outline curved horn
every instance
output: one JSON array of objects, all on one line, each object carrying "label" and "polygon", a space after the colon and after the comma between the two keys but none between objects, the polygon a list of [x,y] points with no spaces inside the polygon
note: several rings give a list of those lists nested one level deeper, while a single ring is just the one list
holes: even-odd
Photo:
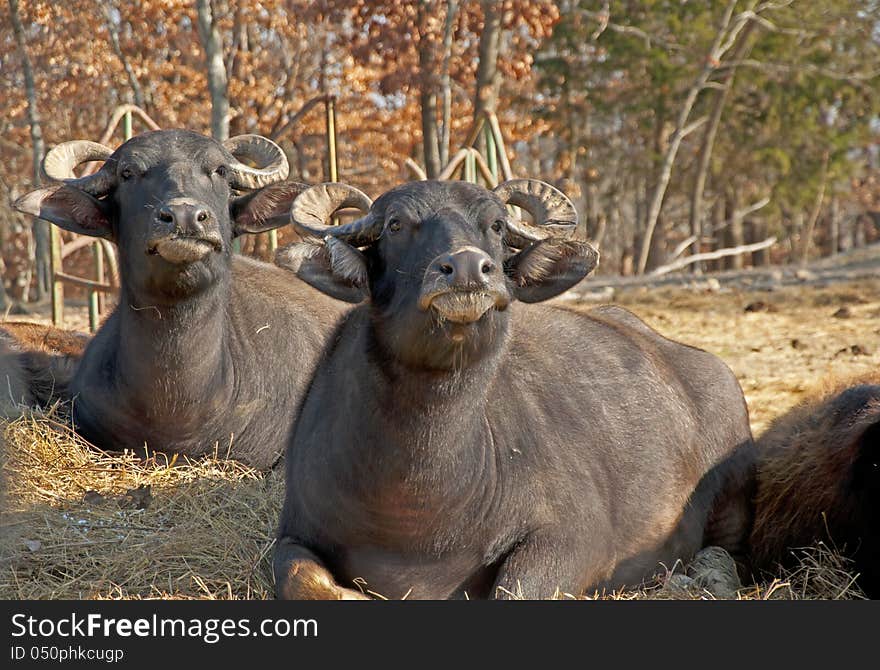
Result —
[{"label": "curved horn", "polygon": [[[252,190],[286,179],[289,173],[289,163],[282,149],[274,142],[260,135],[249,134],[233,137],[223,142],[223,146],[231,153],[236,160],[230,167],[230,185],[234,188],[240,190]],[[241,162],[242,158],[254,162],[259,167],[251,167]]]},{"label": "curved horn", "polygon": [[43,160],[42,169],[44,176],[53,181],[62,181],[76,188],[95,196],[103,196],[110,192],[116,183],[116,177],[115,170],[109,167],[107,162],[94,174],[77,178],[74,173],[74,168],[83,163],[94,161],[106,161],[113,154],[113,150],[101,144],[85,140],[76,140],[62,143],[54,147],[48,152]]},{"label": "curved horn", "polygon": [[520,207],[530,213],[535,221],[534,225],[521,221],[508,221],[508,240],[515,246],[523,246],[523,241],[533,242],[552,236],[569,237],[574,231],[578,222],[578,215],[573,204],[565,194],[546,182],[532,179],[517,179],[506,181],[496,187],[493,191],[503,203]]},{"label": "curved horn", "polygon": [[[295,199],[291,208],[291,223],[298,232],[305,236],[321,238],[328,236],[339,238],[355,246],[365,246],[375,241],[381,232],[382,224],[370,211],[372,200],[360,190],[346,184],[329,182],[309,187]],[[330,219],[335,212],[344,208],[356,208],[367,215],[345,225],[335,226],[329,224]]]}]

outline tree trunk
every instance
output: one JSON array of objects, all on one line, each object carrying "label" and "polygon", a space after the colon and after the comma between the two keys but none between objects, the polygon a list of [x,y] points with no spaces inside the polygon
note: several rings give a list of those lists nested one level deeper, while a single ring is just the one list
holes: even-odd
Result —
[{"label": "tree trunk", "polygon": [[790,253],[789,256],[789,262],[793,263],[797,263],[797,254],[798,250],[803,248],[803,240],[805,229],[805,216],[803,211],[798,207],[791,216],[791,222],[789,238]]},{"label": "tree trunk", "polygon": [[[724,229],[724,247],[736,247],[745,245],[744,234],[743,217],[740,211],[738,193],[734,190],[725,197],[726,205],[725,212],[727,225]],[[725,257],[723,265],[725,269],[732,270],[738,270],[744,268],[743,255]]]},{"label": "tree trunk", "polygon": [[[41,180],[40,173],[40,165],[45,151],[32,66],[26,47],[24,31],[21,21],[18,0],[9,0],[9,7],[16,41],[23,68],[27,102],[27,113],[32,144],[32,179],[34,187],[39,186]],[[33,233],[35,245],[34,260],[36,275],[36,300],[42,300],[51,291],[51,274],[49,232],[49,223],[40,219],[33,219]]]},{"label": "tree trunk", "polygon": [[833,257],[838,255],[840,246],[840,210],[838,197],[834,196],[831,201],[830,205],[829,222],[829,254]]},{"label": "tree trunk", "polygon": [[[734,81],[736,66],[731,66],[722,76],[719,82],[724,88],[717,91],[699,149],[698,164],[692,192],[689,220],[689,228],[692,236],[696,238],[695,247],[698,253],[702,237],[703,209],[703,192],[710,167],[714,144],[725,104]],[[757,24],[750,21],[740,34],[730,58],[735,63],[746,57],[752,46],[748,41]],[[701,265],[693,264],[693,270],[699,273]]]},{"label": "tree trunk", "polygon": [[[722,48],[725,38],[729,38],[728,29],[737,0],[730,0],[726,9],[719,29],[707,56],[703,67],[687,93],[678,114],[675,130],[670,141],[668,150],[665,155],[659,178],[653,193],[646,223],[646,228],[641,247],[637,269],[640,275],[646,271],[650,251],[652,247],[652,238],[655,230],[671,175],[672,169],[680,144],[687,133],[694,129],[693,123],[690,128],[686,125],[698,95],[703,89],[718,65],[723,54]],[[731,34],[739,32],[749,19],[743,19],[731,30]]]},{"label": "tree trunk", "polygon": [[[724,233],[723,229],[725,218],[724,208],[725,206],[723,197],[716,198],[712,211],[712,229],[711,234],[714,241],[715,248],[724,247]],[[714,260],[709,262],[708,266],[711,271],[716,271],[722,268],[723,260]],[[721,237],[718,237],[720,233]]]},{"label": "tree trunk", "polygon": [[[232,43],[227,55],[225,69],[230,80],[240,79],[247,77],[244,55],[250,51],[251,41],[248,31],[249,24],[243,6],[239,5],[235,11],[232,30]],[[238,115],[230,120],[229,135],[235,135],[247,132],[246,120],[244,115]],[[260,119],[260,110],[254,110],[255,116]]]},{"label": "tree trunk", "polygon": [[108,32],[113,50],[122,65],[131,88],[133,103],[142,109],[146,110],[146,102],[143,91],[131,65],[121,48],[119,40],[119,28],[115,22],[113,16],[113,9],[121,13],[118,7],[110,0],[106,0],[101,5],[103,11]]},{"label": "tree trunk", "polygon": [[428,179],[436,179],[442,168],[440,161],[437,119],[437,96],[431,91],[429,86],[424,85],[420,94],[422,132],[425,169]]},{"label": "tree trunk", "polygon": [[197,0],[198,31],[205,52],[208,86],[211,99],[211,126],[212,136],[219,141],[223,141],[229,138],[229,123],[230,109],[228,95],[228,80],[223,55],[222,41],[216,23],[212,3],[208,0]]},{"label": "tree trunk", "polygon": [[866,228],[870,219],[864,215],[859,215],[854,222],[853,245],[854,250],[864,248],[867,244],[867,235]]},{"label": "tree trunk", "polygon": [[[754,219],[749,222],[749,227],[751,231],[751,243],[756,243],[768,237],[768,225],[766,221],[762,219]],[[763,248],[752,252],[751,259],[753,267],[764,267],[770,264],[770,259],[769,248]]]},{"label": "tree trunk", "polygon": [[[641,249],[648,245],[648,254],[644,268],[640,269],[639,274],[652,270],[666,263],[667,241],[668,231],[664,217],[659,212],[654,220],[654,228],[649,233],[649,225],[650,209],[646,208],[645,237],[642,238]],[[655,156],[665,156],[670,149],[670,125],[667,120],[667,113],[666,96],[661,96],[655,109],[655,123],[653,137],[653,150]],[[661,166],[655,161],[652,166],[652,189],[655,193],[657,186],[663,178]],[[646,192],[646,203],[650,202],[650,195]]]},{"label": "tree trunk", "polygon": [[[484,23],[479,43],[474,104],[474,124],[479,120],[485,111],[496,111],[501,79],[497,64],[500,52],[501,31],[501,9],[497,0],[483,0],[482,7],[484,18]],[[481,150],[485,140],[481,137],[477,146]]]},{"label": "tree trunk", "polygon": [[443,43],[443,59],[441,77],[442,115],[442,122],[439,145],[441,167],[449,162],[450,148],[451,122],[451,111],[452,101],[450,67],[455,19],[458,11],[458,0],[447,0],[446,14]]},{"label": "tree trunk", "polygon": [[425,14],[426,8],[423,3],[418,3],[417,24],[421,37],[418,48],[419,78],[419,97],[421,113],[422,139],[425,169],[428,179],[435,179],[441,171],[439,132],[438,125],[437,76],[435,55],[431,44],[427,37]]},{"label": "tree trunk", "polygon": [[800,267],[805,267],[809,259],[809,255],[816,224],[820,214],[826,188],[827,182],[829,158],[830,156],[829,150],[826,149],[823,154],[823,158],[820,184],[813,210],[808,221],[804,236],[800,261]]}]

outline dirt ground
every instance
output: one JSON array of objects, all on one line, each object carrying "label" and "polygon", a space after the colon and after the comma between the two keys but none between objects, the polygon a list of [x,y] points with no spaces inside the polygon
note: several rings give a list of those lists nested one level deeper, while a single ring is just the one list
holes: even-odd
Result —
[{"label": "dirt ground", "polygon": [[[0,598],[263,598],[272,596],[270,560],[275,524],[283,490],[280,474],[261,475],[236,464],[213,459],[171,465],[162,456],[146,462],[91,451],[67,429],[63,410],[29,415],[0,428],[4,430],[0,555]],[[824,286],[785,286],[772,291],[659,289],[634,288],[618,291],[614,302],[629,308],[666,336],[715,352],[732,368],[743,386],[756,436],[827,375],[857,375],[880,366],[880,277]],[[851,579],[842,560],[821,550],[805,555],[800,571],[743,591],[739,597],[855,597]],[[661,587],[617,595],[622,598],[670,597]],[[83,329],[87,323],[80,309],[72,322]],[[587,309],[595,304],[566,304],[572,309]],[[681,597],[707,597],[707,593],[689,593]]]},{"label": "dirt ground", "polygon": [[877,369],[880,364],[880,279],[841,283],[826,287],[784,287],[772,292],[729,290],[720,293],[684,291],[673,289],[634,289],[617,294],[616,303],[631,309],[650,325],[666,336],[707,350],[719,356],[731,367],[741,383],[748,403],[753,430],[756,435],[763,431],[770,420],[796,404],[806,392],[827,376],[852,376]]}]

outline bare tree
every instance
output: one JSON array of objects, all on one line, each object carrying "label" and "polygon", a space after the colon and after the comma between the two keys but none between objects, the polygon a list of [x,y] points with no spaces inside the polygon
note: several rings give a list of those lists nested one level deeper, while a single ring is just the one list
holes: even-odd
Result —
[{"label": "bare tree", "polygon": [[[32,146],[32,179],[34,187],[40,184],[40,166],[45,150],[40,117],[37,105],[37,95],[31,62],[27,51],[24,30],[21,22],[19,4],[18,0],[9,0],[10,13],[17,46],[22,63],[24,75],[27,103],[27,110]],[[41,300],[49,293],[51,286],[51,277],[49,233],[48,222],[34,218],[33,227],[35,247],[36,293],[37,300]]]},{"label": "bare tree", "polygon": [[426,4],[419,2],[418,7],[418,26],[420,34],[420,39],[418,47],[418,60],[420,76],[420,87],[419,94],[425,171],[429,179],[436,179],[442,168],[437,115],[437,72],[434,46],[431,42],[426,25]]},{"label": "bare tree", "polygon": [[146,109],[146,101],[143,90],[129,61],[121,47],[119,39],[119,26],[117,22],[117,15],[121,19],[121,11],[112,0],[104,0],[101,5],[113,50],[122,65],[131,88],[134,104],[142,109]]},{"label": "bare tree", "polygon": [[440,163],[445,166],[449,160],[450,144],[451,109],[452,104],[450,66],[455,19],[458,11],[459,0],[447,0],[443,45],[443,58],[441,74],[442,118],[440,137]]},{"label": "bare tree", "polygon": [[807,264],[809,257],[809,253],[816,224],[819,217],[824,199],[828,177],[828,170],[830,157],[830,153],[827,148],[823,153],[820,182],[813,209],[807,224],[801,252],[800,267],[804,268]]},{"label": "bare tree", "polygon": [[683,138],[708,120],[703,118],[694,123],[688,124],[689,117],[698,96],[720,64],[721,58],[732,47],[743,28],[754,16],[753,9],[757,2],[751,2],[749,9],[739,14],[734,21],[733,15],[738,0],[730,0],[725,10],[717,32],[698,75],[690,87],[679,111],[674,132],[670,139],[657,182],[653,192],[646,220],[646,229],[642,240],[637,269],[638,274],[644,274],[651,248],[652,238],[670,179],[673,165]]},{"label": "bare tree", "polygon": [[[726,70],[718,83],[722,86],[716,93],[702,139],[698,156],[698,164],[691,196],[691,202],[689,222],[690,232],[695,240],[697,253],[699,250],[699,242],[702,238],[703,200],[703,194],[710,167],[713,148],[725,104],[733,84],[736,68],[732,67]],[[752,44],[749,39],[757,23],[749,22],[740,35],[731,56],[732,60],[738,61],[747,56]],[[699,269],[699,264],[694,264],[695,269]]]},{"label": "bare tree", "polygon": [[479,58],[476,76],[476,84],[474,104],[474,117],[475,121],[486,111],[496,111],[501,81],[501,77],[498,68],[498,60],[500,52],[501,32],[501,9],[497,0],[483,0],[482,5],[484,17],[484,23],[479,44]]}]

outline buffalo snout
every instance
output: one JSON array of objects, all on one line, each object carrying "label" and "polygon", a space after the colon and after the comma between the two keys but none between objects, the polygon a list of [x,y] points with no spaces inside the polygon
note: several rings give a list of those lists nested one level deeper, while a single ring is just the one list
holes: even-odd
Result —
[{"label": "buffalo snout", "polygon": [[450,288],[481,288],[489,284],[490,275],[495,271],[495,263],[489,255],[484,251],[475,247],[465,247],[449,254],[444,254],[434,260],[429,270],[435,270],[445,276]]},{"label": "buffalo snout", "polygon": [[173,264],[186,264],[201,261],[212,252],[220,252],[224,246],[217,219],[209,208],[195,201],[184,198],[174,198],[168,200],[156,209],[154,230],[148,245],[147,253],[158,255],[166,261]]},{"label": "buffalo snout", "polygon": [[459,289],[480,288],[490,285],[490,275],[496,271],[496,265],[489,254],[475,247],[465,247],[452,253],[439,256],[431,265],[428,271],[436,269],[445,277],[449,287]]},{"label": "buffalo snout", "polygon": [[156,212],[156,220],[164,227],[170,228],[173,233],[182,236],[197,238],[206,235],[212,223],[216,224],[215,218],[207,207],[188,199],[180,198],[167,200]]},{"label": "buffalo snout", "polygon": [[471,323],[478,320],[491,308],[504,309],[509,302],[503,276],[496,263],[488,253],[476,247],[466,246],[449,253],[441,254],[432,261],[426,270],[420,300],[420,307],[425,310],[432,309],[443,319],[459,323]]}]

